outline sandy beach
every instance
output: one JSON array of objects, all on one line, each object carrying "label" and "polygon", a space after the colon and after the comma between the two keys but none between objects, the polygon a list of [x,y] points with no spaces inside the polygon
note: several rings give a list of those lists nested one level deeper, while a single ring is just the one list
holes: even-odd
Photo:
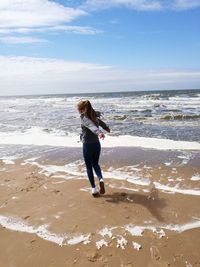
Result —
[{"label": "sandy beach", "polygon": [[[63,167],[67,161],[67,157],[73,149],[64,149],[60,153],[52,152],[51,157],[46,155],[37,160],[33,158],[27,158],[15,160],[0,160],[0,231],[1,235],[0,244],[0,266],[8,267],[15,266],[50,266],[54,267],[75,266],[85,267],[90,266],[124,266],[128,267],[135,266],[174,266],[181,267],[200,266],[200,239],[200,214],[199,201],[200,197],[199,182],[199,152],[189,152],[190,160],[183,152],[163,151],[135,148],[108,148],[103,150],[101,163],[103,168],[106,187],[106,194],[98,198],[93,198],[90,193],[89,185],[80,156],[81,149],[74,149],[73,154],[77,160],[73,167],[69,161],[67,171]],[[126,177],[119,171],[126,165]]]}]

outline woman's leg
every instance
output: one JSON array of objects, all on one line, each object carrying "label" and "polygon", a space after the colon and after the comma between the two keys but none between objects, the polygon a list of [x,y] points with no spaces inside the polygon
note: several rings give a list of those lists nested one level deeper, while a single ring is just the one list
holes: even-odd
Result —
[{"label": "woman's leg", "polygon": [[95,147],[93,148],[95,148],[93,154],[93,167],[98,178],[100,183],[99,182],[100,188],[100,194],[104,194],[105,192],[105,190],[103,178],[101,170],[99,163],[99,159],[101,148],[101,147],[100,143],[95,143]]},{"label": "woman's leg", "polygon": [[101,170],[99,163],[99,159],[101,150],[101,146],[99,142],[98,143],[94,143],[93,158],[92,164],[96,174],[100,182],[100,180],[103,180],[103,178]]},{"label": "woman's leg", "polygon": [[93,171],[93,163],[92,165],[93,160],[91,148],[90,144],[86,143],[84,143],[83,146],[83,155],[87,171],[87,174],[92,188],[95,188],[95,185]]}]

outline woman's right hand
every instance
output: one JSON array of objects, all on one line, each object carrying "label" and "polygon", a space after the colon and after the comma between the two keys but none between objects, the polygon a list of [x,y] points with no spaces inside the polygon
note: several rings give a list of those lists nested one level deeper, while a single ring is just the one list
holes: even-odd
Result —
[{"label": "woman's right hand", "polygon": [[100,133],[99,136],[100,139],[104,139],[105,137],[104,133]]}]

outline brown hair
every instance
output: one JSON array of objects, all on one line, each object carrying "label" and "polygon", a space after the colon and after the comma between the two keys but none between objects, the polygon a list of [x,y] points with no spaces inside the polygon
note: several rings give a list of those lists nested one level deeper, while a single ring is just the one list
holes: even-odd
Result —
[{"label": "brown hair", "polygon": [[98,123],[97,117],[97,113],[96,112],[93,108],[89,100],[84,100],[86,101],[79,101],[77,105],[77,106],[79,110],[83,110],[86,112],[84,112],[86,116],[96,124]]}]

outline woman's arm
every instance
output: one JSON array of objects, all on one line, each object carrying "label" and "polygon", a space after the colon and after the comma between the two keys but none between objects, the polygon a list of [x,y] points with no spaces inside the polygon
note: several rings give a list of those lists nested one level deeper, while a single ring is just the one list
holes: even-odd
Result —
[{"label": "woman's arm", "polygon": [[110,129],[107,124],[100,119],[99,120],[98,118],[99,124],[102,128],[108,132],[110,132]]},{"label": "woman's arm", "polygon": [[82,124],[95,134],[98,135],[102,134],[102,131],[88,118],[84,116],[83,118],[82,116]]}]

